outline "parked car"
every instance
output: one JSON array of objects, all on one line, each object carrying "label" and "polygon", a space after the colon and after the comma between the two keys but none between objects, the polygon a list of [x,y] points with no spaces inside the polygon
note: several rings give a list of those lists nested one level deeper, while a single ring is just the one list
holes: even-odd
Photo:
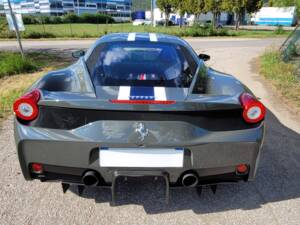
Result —
[{"label": "parked car", "polygon": [[71,183],[78,186],[80,192],[87,186],[111,186],[114,201],[115,180],[121,176],[161,176],[165,179],[167,190],[171,187],[196,187],[199,191],[203,185],[210,185],[215,193],[217,183],[253,180],[257,171],[260,153],[264,135],[264,120],[266,109],[250,90],[233,76],[219,72],[205,65],[210,56],[203,54],[197,55],[188,43],[178,37],[160,34],[146,33],[121,33],[106,35],[98,40],[87,52],[81,51],[76,52],[72,55],[78,58],[77,62],[64,69],[50,72],[44,76],[14,103],[15,122],[14,131],[21,169],[26,180],[61,181],[65,192]]}]

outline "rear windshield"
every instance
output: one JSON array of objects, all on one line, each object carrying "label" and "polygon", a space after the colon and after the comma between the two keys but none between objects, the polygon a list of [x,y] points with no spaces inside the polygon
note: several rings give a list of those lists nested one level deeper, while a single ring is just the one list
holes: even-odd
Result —
[{"label": "rear windshield", "polygon": [[197,64],[193,59],[188,50],[181,46],[172,44],[141,42],[113,42],[115,43],[106,44],[97,46],[90,56],[87,60],[87,64],[94,86],[155,86],[178,87],[188,87],[197,68]]}]

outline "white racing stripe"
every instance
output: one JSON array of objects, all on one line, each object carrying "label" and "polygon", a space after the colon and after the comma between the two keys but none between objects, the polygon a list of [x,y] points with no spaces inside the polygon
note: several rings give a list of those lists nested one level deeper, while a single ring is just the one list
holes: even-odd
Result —
[{"label": "white racing stripe", "polygon": [[166,95],[165,87],[154,87],[154,92],[155,100],[161,101],[165,101],[167,100]]},{"label": "white racing stripe", "polygon": [[127,41],[135,41],[136,37],[136,33],[129,33],[128,36]]},{"label": "white racing stripe", "polygon": [[157,42],[157,35],[155,33],[150,33],[149,35],[151,43],[152,42]]},{"label": "white racing stripe", "polygon": [[129,86],[121,86],[119,87],[118,100],[129,100],[130,98],[130,91],[131,87]]}]

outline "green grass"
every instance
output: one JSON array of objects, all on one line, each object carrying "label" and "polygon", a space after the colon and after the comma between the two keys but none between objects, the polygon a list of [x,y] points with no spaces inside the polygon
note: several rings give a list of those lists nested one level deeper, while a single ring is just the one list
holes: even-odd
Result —
[{"label": "green grass", "polygon": [[41,68],[51,60],[54,56],[48,54],[42,53],[29,53],[25,55],[25,59],[21,57],[20,53],[12,52],[0,52],[0,78],[6,76],[8,76],[23,73],[30,73],[38,70]]},{"label": "green grass", "polygon": [[38,68],[33,62],[30,58],[27,58],[23,59],[20,54],[8,52],[0,52],[0,78],[5,76],[22,73],[25,72],[32,72],[38,69]]},{"label": "green grass", "polygon": [[[12,105],[16,98],[22,95],[22,93],[44,74],[49,71],[65,66],[70,63],[68,59],[63,58],[48,54],[44,53],[33,53],[27,54],[27,59],[31,64],[34,68],[27,69],[27,65],[25,70],[20,68],[15,64],[24,63],[18,53],[0,52],[0,67],[0,71],[4,69],[1,68],[1,62],[2,62],[7,60],[9,65],[5,68],[11,68],[8,70],[14,72],[10,74],[6,71],[5,76],[0,77],[0,121],[4,119],[12,113]],[[3,56],[5,56],[6,60],[3,60]],[[32,72],[33,69],[37,72]],[[11,75],[16,73],[18,75]]]},{"label": "green grass", "polygon": [[296,66],[293,64],[284,62],[279,51],[267,50],[260,58],[260,72],[266,79],[270,80],[274,87],[278,90],[280,94],[287,98],[289,100],[295,103],[297,107],[300,107],[300,83],[297,77],[296,72]]},{"label": "green grass", "polygon": [[[226,29],[214,30],[208,27],[205,28],[197,26],[193,27],[186,27],[180,28],[176,26],[165,27],[161,26],[154,27],[150,26],[134,26],[128,23],[124,23],[122,24],[52,24],[40,25],[36,24],[30,25],[26,25],[26,31],[21,33],[23,38],[93,38],[102,36],[108,33],[125,32],[152,32],[169,34],[184,37],[196,37],[219,36],[228,36],[249,37],[260,38],[262,37],[287,36],[290,32],[283,31],[279,33],[278,31],[254,31],[242,30],[238,31]],[[2,32],[0,35],[1,38],[13,38],[15,34],[8,32]]]}]

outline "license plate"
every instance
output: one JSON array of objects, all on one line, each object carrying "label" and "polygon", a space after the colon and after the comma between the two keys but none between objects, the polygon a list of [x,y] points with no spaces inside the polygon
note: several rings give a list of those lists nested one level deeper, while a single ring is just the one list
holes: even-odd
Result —
[{"label": "license plate", "polygon": [[184,149],[152,149],[130,148],[100,148],[99,155],[99,159],[100,167],[137,167],[144,168],[167,167],[178,168],[183,167]]}]

